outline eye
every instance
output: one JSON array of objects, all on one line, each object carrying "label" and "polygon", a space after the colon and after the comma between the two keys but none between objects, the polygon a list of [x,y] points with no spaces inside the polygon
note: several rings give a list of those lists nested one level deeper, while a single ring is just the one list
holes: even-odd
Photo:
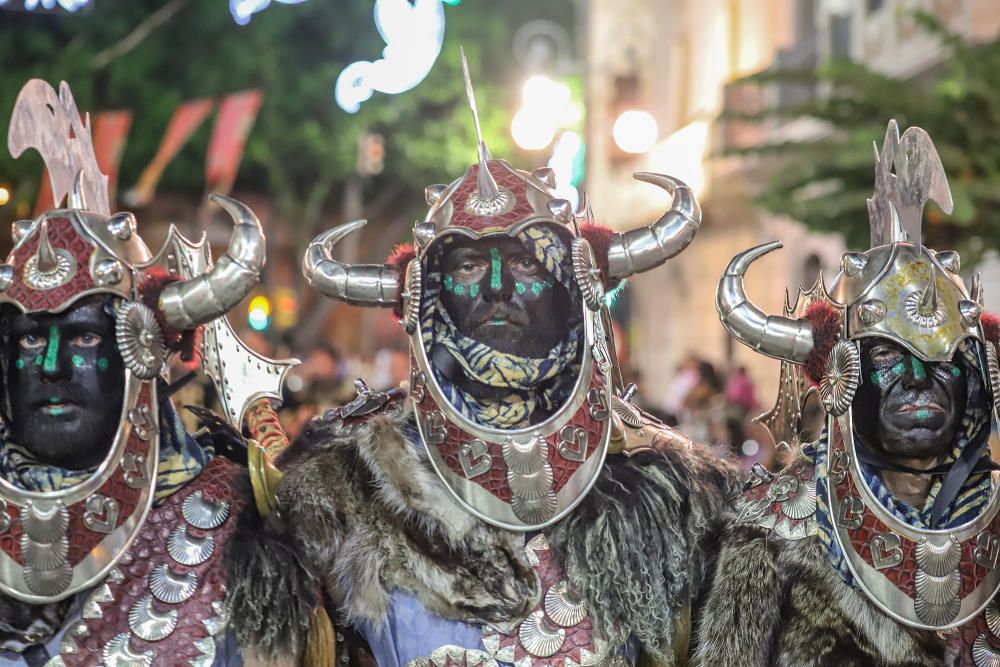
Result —
[{"label": "eye", "polygon": [[19,339],[19,346],[25,350],[37,350],[46,346],[47,338],[36,334],[24,334]]},{"label": "eye", "polygon": [[871,349],[869,353],[872,362],[877,365],[890,364],[894,364],[902,360],[903,354],[894,347],[880,345]]},{"label": "eye", "polygon": [[534,274],[542,269],[541,265],[535,259],[528,256],[525,256],[514,259],[513,263],[514,269],[522,273],[529,274]]},{"label": "eye", "polygon": [[92,333],[81,333],[70,340],[71,344],[77,347],[88,348],[93,348],[100,344],[102,339],[100,335]]}]

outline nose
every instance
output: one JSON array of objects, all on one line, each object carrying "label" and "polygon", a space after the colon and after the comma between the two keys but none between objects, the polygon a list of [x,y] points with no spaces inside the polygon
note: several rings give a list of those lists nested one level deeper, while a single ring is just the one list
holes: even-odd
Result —
[{"label": "nose", "polygon": [[920,389],[928,388],[931,384],[927,366],[922,360],[911,354],[907,358],[905,365],[905,369],[901,380],[905,388]]},{"label": "nose", "polygon": [[494,247],[490,249],[491,260],[490,269],[484,279],[485,284],[483,292],[484,300],[488,302],[501,301],[512,301],[514,281],[508,266],[503,262],[498,248]]},{"label": "nose", "polygon": [[54,380],[64,377],[68,368],[68,360],[64,358],[66,353],[66,350],[60,339],[60,332],[58,328],[53,326],[49,328],[47,342],[41,366],[40,374],[43,380]]}]

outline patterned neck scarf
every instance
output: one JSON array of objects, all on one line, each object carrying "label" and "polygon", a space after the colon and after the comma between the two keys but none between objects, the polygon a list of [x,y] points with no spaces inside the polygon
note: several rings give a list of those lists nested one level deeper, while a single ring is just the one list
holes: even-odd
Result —
[{"label": "patterned neck scarf", "polygon": [[[988,393],[983,385],[977,344],[967,340],[961,347],[961,359],[967,378],[967,406],[954,440],[953,448],[944,464],[950,464],[957,460],[966,447],[977,440],[990,425],[990,415]],[[803,455],[816,465],[817,519],[818,536],[829,560],[844,581],[854,587],[855,582],[846,562],[846,558],[836,540],[827,492],[829,435],[825,427],[819,441],[803,446]],[[876,470],[862,464],[861,468],[866,483],[874,496],[885,509],[902,521],[917,528],[930,528],[933,503],[941,491],[943,476],[935,476],[924,506],[917,508],[893,497]],[[992,490],[992,480],[989,471],[971,474],[963,485],[955,500],[944,510],[937,529],[948,529],[967,523],[982,511],[988,503]],[[991,459],[988,447],[980,457],[986,460]]]},{"label": "patterned neck scarf", "polygon": [[[452,320],[440,299],[442,276],[439,257],[431,262],[425,284],[426,295],[421,321],[423,343],[427,351],[440,344],[449,352],[470,379],[489,387],[508,390],[498,398],[479,398],[453,384],[435,370],[435,376],[448,402],[465,416],[474,422],[501,429],[511,429],[526,426],[535,410],[554,411],[567,400],[580,369],[579,353],[582,325],[573,328],[567,338],[559,343],[543,358],[526,357],[499,351],[462,334]],[[525,247],[570,294],[575,306],[578,298],[572,279],[567,245],[555,231],[543,225],[534,225],[523,230],[516,237]]]},{"label": "patterned neck scarf", "polygon": [[[159,502],[181,488],[198,475],[209,461],[212,453],[202,448],[185,429],[176,411],[168,399],[164,399],[159,403],[160,424],[159,464],[154,501]],[[7,425],[0,423],[0,476],[14,484],[29,491],[51,492],[81,483],[90,477],[96,469],[71,470],[37,461],[21,446],[12,441]]]}]

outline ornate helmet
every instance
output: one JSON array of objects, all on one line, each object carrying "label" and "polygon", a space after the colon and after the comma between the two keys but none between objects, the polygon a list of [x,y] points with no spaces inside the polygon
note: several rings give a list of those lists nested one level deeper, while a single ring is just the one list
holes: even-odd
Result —
[{"label": "ornate helmet", "polygon": [[27,82],[17,98],[10,126],[9,147],[14,157],[33,147],[43,156],[57,204],[69,195],[68,206],[47,211],[34,220],[17,221],[13,226],[14,249],[0,268],[0,304],[10,304],[25,313],[60,313],[88,295],[107,294],[116,299],[116,344],[125,364],[125,389],[119,428],[103,462],[81,483],[51,492],[28,491],[0,477],[0,591],[33,604],[56,601],[92,586],[114,566],[140,530],[153,499],[159,453],[159,420],[156,382],[172,353],[192,344],[193,329],[220,316],[240,301],[257,281],[266,251],[261,226],[250,209],[231,198],[212,196],[235,220],[235,228],[228,250],[213,267],[200,259],[201,244],[185,240],[172,225],[165,246],[153,257],[137,233],[135,217],[129,212],[110,215],[106,176],[99,172],[92,145],[89,117],[81,119],[67,83],[61,83],[58,95],[50,85],[38,79]]},{"label": "ornate helmet", "polygon": [[[309,282],[327,297],[357,305],[395,308],[410,339],[411,361],[410,392],[418,428],[434,468],[447,487],[470,512],[489,523],[512,530],[534,530],[553,523],[570,511],[589,491],[605,458],[610,437],[612,408],[622,390],[611,338],[610,319],[604,298],[605,287],[630,275],[656,267],[683,250],[692,240],[700,223],[700,208],[688,186],[666,175],[639,173],[636,177],[673,193],[672,207],[652,225],[619,234],[593,224],[588,207],[575,214],[571,203],[554,195],[555,175],[548,167],[525,173],[490,155],[480,134],[477,163],[449,185],[430,185],[425,192],[429,212],[414,228],[415,245],[398,249],[385,265],[349,265],[332,258],[333,246],[342,238],[365,224],[364,220],[344,225],[317,236],[306,252],[302,268]],[[430,361],[430,317],[436,307],[437,285],[431,278],[439,249],[454,238],[516,237],[533,233],[558,235],[572,255],[565,282],[582,320],[576,379],[568,396],[544,422],[525,428],[495,428],[471,419],[451,402]],[[478,120],[466,66],[466,85],[478,132]]]},{"label": "ornate helmet", "polygon": [[[971,521],[948,529],[917,528],[890,511],[876,498],[864,476],[853,427],[852,402],[861,381],[860,339],[877,336],[893,340],[923,361],[950,362],[959,349],[976,371],[977,381],[993,397],[977,428],[989,429],[989,420],[996,420],[1000,380],[997,362],[997,320],[983,311],[983,290],[978,275],[968,290],[959,275],[959,255],[952,251],[934,251],[922,245],[921,224],[924,204],[931,198],[947,213],[953,204],[943,167],[928,133],[914,126],[900,136],[895,121],[890,121],[880,155],[876,146],[875,193],[868,201],[872,247],[865,252],[847,252],[830,293],[821,284],[806,294],[809,304],[799,316],[769,316],[749,301],[742,282],[751,262],[781,246],[776,241],[742,252],[731,261],[717,288],[717,308],[724,325],[737,339],[761,353],[800,367],[794,372],[782,365],[782,393],[804,375],[817,385],[827,416],[827,449],[816,455],[825,459],[816,493],[828,503],[833,535],[853,579],[881,609],[899,621],[921,629],[942,630],[959,626],[980,612],[1000,587],[1000,497],[995,492]],[[780,401],[776,409],[764,417],[769,427],[779,426],[781,413],[795,421],[801,411]],[[983,453],[967,443],[970,455]]]}]

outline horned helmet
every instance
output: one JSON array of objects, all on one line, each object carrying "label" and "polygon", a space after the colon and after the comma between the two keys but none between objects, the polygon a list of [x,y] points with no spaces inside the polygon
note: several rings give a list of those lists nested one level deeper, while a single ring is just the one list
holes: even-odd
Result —
[{"label": "horned helmet", "polygon": [[[329,298],[367,307],[395,308],[410,342],[411,369],[409,391],[419,433],[439,478],[466,509],[489,523],[512,530],[534,530],[553,523],[570,511],[590,490],[607,454],[614,405],[624,390],[618,373],[605,290],[631,275],[654,268],[680,252],[692,241],[702,218],[696,198],[685,184],[664,174],[638,173],[635,178],[661,187],[673,195],[672,207],[651,225],[618,234],[594,224],[587,205],[575,212],[570,202],[555,195],[555,174],[549,167],[526,172],[490,155],[480,131],[474,99],[466,65],[466,86],[479,138],[477,161],[452,183],[429,186],[424,192],[429,211],[413,228],[414,244],[394,253],[387,264],[351,266],[331,257],[338,240],[366,224],[362,221],[346,224],[319,235],[308,248],[302,266],[309,283]],[[556,234],[568,250],[565,284],[581,321],[574,377],[566,397],[545,421],[527,427],[497,428],[468,417],[446,392],[429,356],[438,289],[435,263],[443,246],[457,238],[520,238]],[[545,261],[546,268],[557,272],[559,262]]]},{"label": "horned helmet", "polygon": [[[977,274],[968,289],[959,274],[960,258],[955,251],[935,251],[922,244],[921,230],[924,205],[932,199],[948,214],[953,202],[943,167],[929,134],[914,126],[900,136],[896,122],[890,120],[881,152],[875,147],[875,191],[867,203],[871,229],[871,248],[864,252],[847,252],[829,293],[821,282],[807,294],[811,303],[792,317],[788,306],[784,315],[768,315],[750,301],[744,288],[744,274],[756,259],[782,246],[779,242],[767,243],[736,255],[718,285],[716,305],[723,324],[738,340],[762,354],[783,360],[782,379],[790,387],[801,374],[816,384],[827,414],[825,475],[817,494],[827,499],[835,539],[856,582],[880,608],[899,621],[920,629],[943,630],[961,625],[980,612],[1000,587],[1000,496],[995,491],[972,520],[950,529],[917,528],[886,509],[866,483],[854,430],[852,402],[862,381],[860,341],[872,337],[888,338],[925,362],[951,362],[958,350],[976,371],[977,383],[990,395],[989,409],[976,428],[988,430],[996,420],[1000,390],[995,319],[984,311],[983,287]],[[984,450],[967,445],[970,455],[982,455]],[[800,367],[796,372],[783,367],[787,363]],[[768,413],[766,422],[778,418]]]},{"label": "horned helmet", "polygon": [[[61,313],[89,295],[110,295],[116,305],[116,346],[125,364],[125,387],[120,422],[108,452],[98,467],[83,482],[48,492],[28,490],[0,477],[0,592],[36,604],[60,600],[94,585],[119,561],[141,528],[154,498],[159,452],[158,378],[165,374],[168,357],[183,348],[190,352],[194,329],[222,315],[246,296],[256,283],[264,262],[265,244],[260,224],[249,208],[228,196],[211,196],[235,221],[228,250],[213,266],[205,261],[200,243],[188,242],[172,225],[163,247],[154,257],[138,234],[134,214],[110,212],[107,179],[99,170],[93,149],[89,117],[81,118],[68,85],[62,81],[58,94],[46,81],[29,80],[16,99],[7,142],[14,158],[33,147],[43,156],[57,208],[13,224],[14,248],[0,268],[0,301],[26,313]],[[68,196],[68,206],[57,207]]]}]

